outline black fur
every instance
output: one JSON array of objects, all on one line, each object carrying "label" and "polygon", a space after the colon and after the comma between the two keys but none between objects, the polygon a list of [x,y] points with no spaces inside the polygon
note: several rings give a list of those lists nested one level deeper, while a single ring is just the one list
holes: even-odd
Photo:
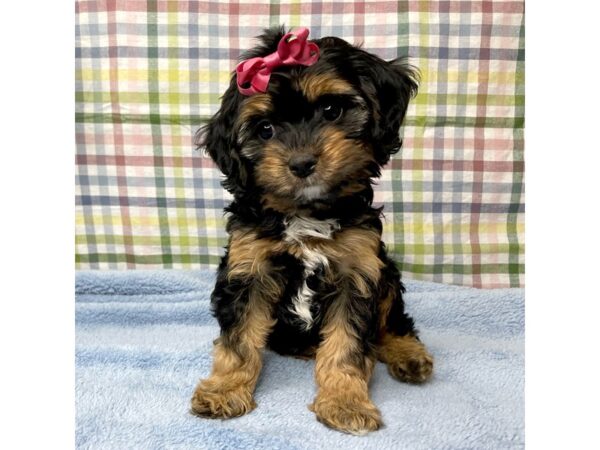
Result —
[{"label": "black fur", "polygon": [[[358,181],[363,188],[351,195],[342,195],[344,183],[334,187],[323,197],[309,201],[299,202],[298,207],[303,214],[318,219],[337,219],[341,227],[361,227],[382,232],[381,209],[372,208],[373,195],[372,180],[380,175],[380,168],[402,147],[399,132],[409,101],[417,90],[417,72],[403,59],[387,62],[338,38],[329,37],[315,40],[321,51],[319,61],[310,69],[315,73],[330,73],[349,82],[360,95],[368,111],[367,123],[358,130],[350,130],[351,137],[367,143],[373,148],[376,162],[368,168],[368,176]],[[254,229],[260,237],[283,238],[285,214],[263,205],[262,197],[265,192],[255,182],[256,161],[240,152],[244,143],[234,125],[244,96],[238,92],[234,75],[218,112],[197,134],[196,143],[205,148],[225,176],[223,185],[235,198],[226,210],[229,214],[227,228],[229,233],[242,229]],[[268,344],[277,352],[300,355],[320,341],[319,331],[323,318],[339,290],[347,287],[328,284],[316,274],[309,279],[310,286],[316,293],[312,300],[314,326],[306,332],[289,311],[289,306],[302,281],[303,263],[285,252],[274,256],[271,261],[274,272],[282,287],[283,295],[275,307],[276,324]],[[404,289],[394,262],[388,257],[382,243],[379,257],[384,264],[379,285],[371,287],[372,296],[367,299],[350,294],[347,306],[352,326],[364,345],[363,352],[370,353],[375,343],[379,313],[377,306],[379,300],[392,288],[396,295],[387,323],[388,332],[399,335],[416,334],[413,321],[404,311],[402,296]],[[290,87],[288,80],[307,68],[293,66],[278,68],[271,78],[269,91],[274,99],[279,121],[290,124],[287,137],[291,145],[298,141],[310,139],[316,125],[309,123],[302,106],[301,95]],[[228,257],[227,253],[220,264],[215,288],[212,297],[213,310],[220,324],[223,336],[243,318],[250,285],[248,281],[228,281]],[[285,29],[266,29],[258,46],[244,54],[241,60],[274,52]]]},{"label": "black fur", "polygon": [[[335,37],[327,37],[313,41],[320,47],[321,53],[319,60],[311,69],[318,73],[335,73],[352,84],[363,96],[370,109],[369,124],[359,137],[372,145],[376,152],[379,166],[385,165],[391,155],[399,152],[402,143],[398,133],[410,100],[416,93],[418,85],[418,71],[403,58],[387,62],[378,57]],[[238,92],[234,74],[223,97],[220,109],[196,135],[195,142],[199,148],[205,148],[226,177],[222,185],[239,199],[256,200],[259,192],[252,181],[252,164],[241,155],[237,132],[234,125],[243,95]],[[286,81],[292,74],[306,69],[300,66],[283,66],[273,73],[268,90],[280,104],[277,110],[282,114],[292,114],[292,118],[282,116],[283,120],[294,122],[298,113],[298,93],[288,88]],[[265,30],[257,46],[241,55],[240,60],[269,54],[276,50],[278,42],[285,33],[284,27]],[[372,176],[377,178],[380,174],[378,166],[372,166]]]}]

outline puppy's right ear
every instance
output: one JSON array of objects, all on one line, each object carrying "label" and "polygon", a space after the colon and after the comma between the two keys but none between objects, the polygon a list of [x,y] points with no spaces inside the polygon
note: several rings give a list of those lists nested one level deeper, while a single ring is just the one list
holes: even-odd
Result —
[{"label": "puppy's right ear", "polygon": [[227,90],[223,96],[220,108],[207,124],[200,128],[193,139],[199,149],[204,148],[226,178],[222,183],[224,188],[233,194],[244,192],[248,181],[248,171],[244,163],[239,157],[239,153],[235,123],[241,101],[241,95],[238,91],[234,76]]}]

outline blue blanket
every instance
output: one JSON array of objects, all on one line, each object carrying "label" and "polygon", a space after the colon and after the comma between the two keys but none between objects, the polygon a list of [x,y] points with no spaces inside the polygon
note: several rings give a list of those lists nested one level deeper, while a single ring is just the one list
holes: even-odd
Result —
[{"label": "blue blanket", "polygon": [[189,400],[198,380],[210,372],[212,340],[218,335],[218,327],[209,310],[209,297],[214,280],[213,272],[163,271],[97,272],[91,271],[76,273],[76,440],[78,448],[119,449],[345,449],[511,449],[524,447],[524,350],[523,339],[524,317],[523,289],[481,290],[407,280],[407,309],[415,318],[423,339],[436,359],[433,380],[421,386],[399,383],[389,376],[384,365],[378,363],[371,384],[372,399],[382,412],[385,428],[365,436],[346,435],[329,429],[318,423],[307,407],[315,395],[313,376],[314,362],[282,357],[267,351],[263,371],[255,395],[259,407],[246,416],[225,421],[202,419],[189,414]]}]

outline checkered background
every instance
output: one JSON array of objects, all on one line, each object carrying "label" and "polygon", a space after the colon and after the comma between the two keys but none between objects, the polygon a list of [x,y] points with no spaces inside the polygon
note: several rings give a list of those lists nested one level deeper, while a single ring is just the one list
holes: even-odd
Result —
[{"label": "checkered background", "polygon": [[214,268],[226,242],[222,209],[231,199],[220,186],[220,174],[208,158],[193,150],[191,139],[195,130],[215,112],[240,52],[249,47],[262,28],[281,24],[309,27],[312,37],[335,35],[358,44],[388,60],[407,53],[423,73],[419,93],[409,108],[403,129],[404,149],[385,170],[376,191],[376,202],[385,204],[384,237],[406,277],[480,287],[523,286],[524,271],[523,237],[524,7],[523,1],[362,1],[358,2],[292,1],[115,1],[76,1],[76,264],[78,269]]}]

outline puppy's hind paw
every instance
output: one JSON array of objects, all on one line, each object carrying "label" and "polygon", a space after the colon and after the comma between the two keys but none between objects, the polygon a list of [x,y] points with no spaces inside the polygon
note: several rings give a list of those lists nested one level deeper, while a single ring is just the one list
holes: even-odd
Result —
[{"label": "puppy's hind paw", "polygon": [[411,383],[422,383],[431,378],[433,371],[433,357],[423,348],[423,353],[413,355],[406,359],[401,359],[387,363],[389,373],[395,378],[401,381]]}]

